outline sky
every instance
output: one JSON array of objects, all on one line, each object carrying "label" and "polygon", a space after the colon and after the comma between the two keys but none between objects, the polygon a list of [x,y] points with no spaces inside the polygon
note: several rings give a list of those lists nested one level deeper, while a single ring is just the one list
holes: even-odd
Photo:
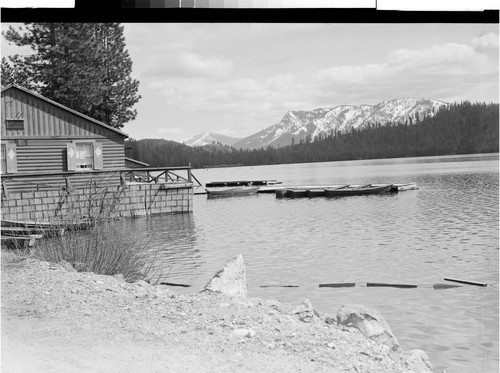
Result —
[{"label": "sky", "polygon": [[[133,63],[133,77],[140,81],[139,94],[143,97],[135,107],[138,113],[136,119],[126,124],[122,130],[134,139],[161,138],[182,142],[197,134],[211,132],[239,138],[251,135],[278,122],[288,111],[330,108],[343,104],[375,104],[385,100],[400,98],[423,97],[449,102],[468,100],[472,101],[499,102],[499,24],[454,24],[450,23],[372,24],[363,23],[341,24],[177,23],[124,23],[125,42]],[[17,49],[2,40],[2,56],[14,53]],[[9,24],[1,24],[3,29]]]}]

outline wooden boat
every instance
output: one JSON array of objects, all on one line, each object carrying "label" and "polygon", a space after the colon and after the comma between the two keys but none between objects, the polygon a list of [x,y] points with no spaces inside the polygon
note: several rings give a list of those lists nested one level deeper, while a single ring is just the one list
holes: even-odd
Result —
[{"label": "wooden boat", "polygon": [[248,186],[261,186],[281,184],[281,181],[273,180],[236,180],[232,181],[218,181],[206,183],[205,187],[209,188],[218,187],[225,187]]},{"label": "wooden boat", "polygon": [[326,194],[325,193],[324,189],[307,189],[306,192],[306,196],[310,198],[319,197],[325,197]]},{"label": "wooden boat", "polygon": [[237,196],[241,196],[253,194],[256,194],[259,188],[260,187],[251,187],[241,186],[239,187],[227,187],[209,188],[205,188],[208,197],[218,197]]},{"label": "wooden boat", "polygon": [[87,229],[95,224],[90,220],[83,220],[75,222],[58,221],[56,222],[45,222],[23,221],[18,221],[2,219],[1,224],[2,232],[7,231],[14,231],[23,232],[26,234],[41,234],[45,236],[52,235],[62,235],[65,230],[78,230]]},{"label": "wooden boat", "polygon": [[307,191],[306,189],[294,188],[290,188],[288,189],[280,189],[275,191],[276,195],[276,198],[292,198],[290,199],[296,198],[300,198],[307,197]]},{"label": "wooden boat", "polygon": [[394,184],[395,187],[397,187],[398,191],[402,191],[415,190],[420,189],[416,186],[418,185],[414,182],[413,183],[401,184]]},{"label": "wooden boat", "polygon": [[1,241],[3,245],[4,243],[8,247],[18,248],[22,248],[28,246],[28,247],[32,247],[37,239],[41,239],[43,236],[40,234],[13,236],[8,235],[4,236],[2,231]]},{"label": "wooden boat", "polygon": [[368,184],[360,186],[351,186],[335,188],[328,188],[324,189],[326,197],[330,197],[353,196],[362,195],[379,194],[391,192],[397,192],[397,188],[394,187],[393,184],[389,184],[373,186],[372,184]]},{"label": "wooden boat", "polygon": [[292,188],[293,189],[288,189],[285,194],[285,197],[290,198],[302,198],[307,197],[307,191],[306,189]]}]

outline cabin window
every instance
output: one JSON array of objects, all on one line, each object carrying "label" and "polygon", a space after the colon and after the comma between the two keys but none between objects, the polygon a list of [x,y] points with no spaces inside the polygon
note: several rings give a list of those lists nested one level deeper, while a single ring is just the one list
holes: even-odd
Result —
[{"label": "cabin window", "polygon": [[0,171],[2,174],[6,172],[7,168],[6,149],[6,144],[1,144],[1,169]]},{"label": "cabin window", "polygon": [[9,130],[24,130],[24,119],[6,119],[6,129]]},{"label": "cabin window", "polygon": [[73,171],[77,171],[96,170],[103,169],[103,148],[102,143],[91,141],[82,141],[76,140],[67,144],[67,162],[68,170]]},{"label": "cabin window", "polygon": [[81,170],[94,169],[93,153],[94,155],[93,147],[93,143],[76,143],[76,169]]},{"label": "cabin window", "polygon": [[2,174],[7,173],[17,173],[17,147],[15,143],[11,142],[2,142],[1,145],[1,170],[0,170]]}]

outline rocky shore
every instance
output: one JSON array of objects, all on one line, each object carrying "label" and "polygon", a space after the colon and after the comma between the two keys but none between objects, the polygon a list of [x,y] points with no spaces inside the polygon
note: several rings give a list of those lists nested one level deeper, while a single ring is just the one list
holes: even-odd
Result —
[{"label": "rocky shore", "polygon": [[331,315],[317,313],[307,299],[300,305],[283,304],[277,301],[246,297],[246,285],[243,259],[239,256],[216,274],[203,292],[187,295],[175,295],[167,286],[153,286],[143,281],[128,284],[119,276],[108,276],[76,272],[68,263],[54,264],[16,257],[2,252],[2,351],[1,368],[3,372],[284,372],[433,372],[426,354],[420,350],[403,351],[381,314],[358,305],[346,305]]}]

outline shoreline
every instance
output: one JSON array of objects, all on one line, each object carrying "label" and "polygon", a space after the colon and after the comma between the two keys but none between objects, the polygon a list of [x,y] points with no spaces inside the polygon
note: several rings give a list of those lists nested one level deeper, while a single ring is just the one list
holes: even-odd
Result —
[{"label": "shoreline", "polygon": [[[108,276],[76,271],[68,264],[55,264],[12,256],[2,250],[2,371],[9,372],[139,372],[272,372],[289,371],[314,372],[433,372],[427,357],[422,350],[407,351],[389,344],[382,338],[367,338],[359,328],[343,325],[339,315],[318,314],[307,300],[297,306],[270,300],[226,295],[218,291],[205,291],[198,293],[177,295],[164,285],[153,286],[143,281],[128,284],[119,276]],[[220,277],[220,270],[213,279]]]}]

